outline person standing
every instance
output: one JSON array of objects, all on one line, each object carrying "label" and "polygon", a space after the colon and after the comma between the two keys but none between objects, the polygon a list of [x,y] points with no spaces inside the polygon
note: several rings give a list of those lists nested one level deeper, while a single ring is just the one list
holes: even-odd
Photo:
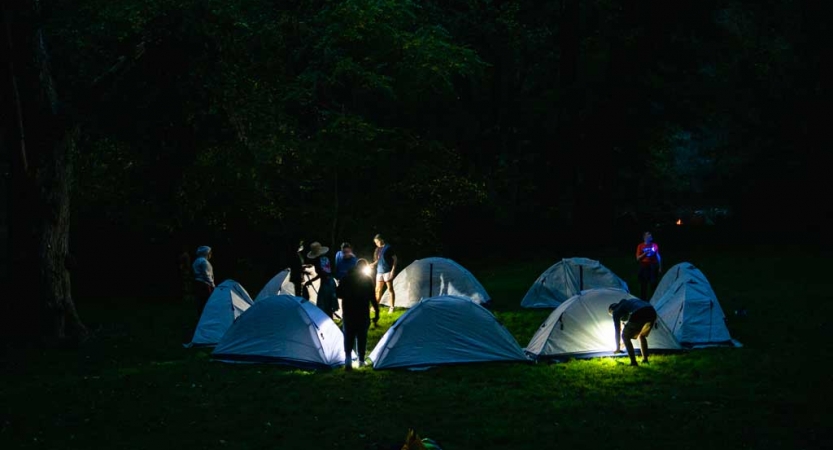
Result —
[{"label": "person standing", "polygon": [[335,278],[339,283],[357,263],[357,259],[349,242],[345,242],[341,244],[341,250],[336,253],[335,260]]},{"label": "person standing", "polygon": [[336,287],[335,282],[332,276],[332,265],[330,259],[325,255],[329,252],[329,247],[323,246],[318,242],[313,242],[309,247],[309,251],[306,256],[311,262],[317,276],[303,283],[305,287],[310,287],[314,281],[320,280],[319,291],[318,289],[316,305],[332,319],[334,314],[338,309],[338,303],[336,295]]},{"label": "person standing", "polygon": [[649,285],[652,295],[655,291],[659,281],[659,275],[662,271],[662,262],[658,245],[653,240],[652,234],[648,231],[643,233],[643,242],[638,245],[636,251],[636,259],[639,265],[638,276],[640,284],[640,296],[644,301],[649,301],[648,292]]},{"label": "person standing", "polygon": [[303,297],[303,292],[302,288],[303,284],[303,255],[304,241],[300,240],[296,247],[293,241],[289,244],[286,257],[288,258],[290,271],[289,280],[294,285],[294,295],[298,297]]},{"label": "person standing", "polygon": [[374,308],[375,314],[374,322],[379,320],[379,308],[375,298],[374,285],[372,278],[364,273],[365,268],[368,267],[368,261],[363,259],[358,259],[356,263],[341,280],[337,288],[337,296],[342,299],[342,325],[344,337],[345,365],[345,370],[352,371],[352,354],[354,347],[358,356],[359,367],[363,367],[365,359],[368,329],[370,324],[369,310],[368,305]]},{"label": "person standing", "polygon": [[[622,353],[620,340],[624,341],[632,366],[638,366],[635,356],[635,351],[631,340],[639,338],[643,364],[647,363],[649,352],[647,338],[657,319],[657,312],[651,304],[639,299],[634,298],[630,299],[623,299],[616,303],[609,305],[608,312],[613,318],[615,331],[616,347],[614,354]],[[621,328],[621,323],[625,323],[624,329]]]},{"label": "person standing", "polygon": [[197,308],[197,320],[201,315],[204,307],[215,288],[213,266],[209,261],[213,255],[211,247],[207,246],[199,246],[195,254],[196,257],[192,265],[194,276],[194,292]]},{"label": "person standing", "polygon": [[385,286],[390,294],[390,303],[388,312],[393,313],[395,306],[395,292],[393,286],[393,281],[396,272],[397,256],[394,249],[387,243],[380,233],[374,237],[374,242],[376,246],[374,254],[374,262],[370,265],[376,267],[376,301],[380,302]]}]

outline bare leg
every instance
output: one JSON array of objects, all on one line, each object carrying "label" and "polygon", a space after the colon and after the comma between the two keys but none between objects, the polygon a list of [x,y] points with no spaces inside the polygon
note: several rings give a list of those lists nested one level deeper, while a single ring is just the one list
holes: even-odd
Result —
[{"label": "bare leg", "polygon": [[390,307],[393,308],[395,307],[395,292],[393,288],[393,283],[392,281],[388,281],[387,283],[386,281],[387,288],[390,294],[390,300],[391,298]]},{"label": "bare leg", "polygon": [[385,283],[380,281],[381,282],[377,282],[375,294],[376,296],[376,303],[379,304],[381,300],[383,287],[384,287]]},{"label": "bare leg", "polygon": [[642,360],[643,364],[648,362],[648,357],[649,351],[648,346],[647,339],[645,336],[641,335],[639,337],[640,344],[640,348],[642,355]]},{"label": "bare leg", "polygon": [[638,365],[635,357],[635,351],[631,339],[627,339],[623,337],[624,342],[627,350],[628,355],[630,359],[631,363],[632,366],[636,366]]}]

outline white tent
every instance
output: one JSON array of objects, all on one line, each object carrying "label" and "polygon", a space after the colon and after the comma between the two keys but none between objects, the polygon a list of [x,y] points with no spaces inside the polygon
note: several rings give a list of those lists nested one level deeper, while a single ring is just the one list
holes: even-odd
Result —
[{"label": "white tent", "polygon": [[[262,289],[259,294],[255,297],[255,301],[274,295],[295,295],[295,286],[289,281],[290,269],[284,269],[272,278]],[[317,292],[320,287],[320,281],[314,281],[310,290],[310,299],[314,304],[317,297]],[[310,279],[315,276],[314,273],[310,275]],[[308,279],[305,274],[303,282]]]},{"label": "white tent", "polygon": [[330,368],[344,365],[343,334],[336,324],[312,303],[302,298],[288,295],[268,296],[257,301],[235,321],[214,349],[212,357],[217,360],[228,362],[263,362],[283,364],[304,368]]},{"label": "white tent", "polygon": [[[709,282],[703,273],[691,263],[683,262],[673,266],[664,273],[651,297],[652,304],[661,297],[678,281],[686,279],[696,279],[701,283],[701,287],[713,291]],[[712,296],[716,298],[712,291]]]},{"label": "white tent", "polygon": [[498,361],[529,361],[515,339],[502,324],[498,322],[494,315],[481,305],[468,298],[444,295],[424,299],[403,314],[384,335],[369,356],[375,369],[404,368],[423,368],[438,365]]},{"label": "white tent", "polygon": [[660,316],[669,327],[678,341],[685,347],[733,346],[740,346],[740,343],[731,338],[726,323],[726,318],[709,284],[697,277],[679,279],[667,289],[662,297],[652,299],[652,303]]},{"label": "white tent", "polygon": [[253,301],[245,289],[237,282],[233,280],[226,280],[217,286],[207,301],[202,313],[191,341],[186,347],[197,346],[215,346],[235,320],[252,305]]},{"label": "white tent", "polygon": [[[536,359],[607,356],[613,355],[615,347],[615,330],[612,318],[608,312],[609,305],[625,298],[630,299],[636,298],[623,290],[606,288],[588,290],[570,298],[553,311],[535,333],[524,350],[527,354]],[[659,317],[648,338],[649,352],[681,350],[682,348],[665,323]],[[634,347],[638,350],[640,344],[636,341]]]},{"label": "white tent", "polygon": [[[431,257],[414,261],[395,276],[393,283],[393,287],[396,294],[396,307],[410,308],[424,298],[446,295],[466,297],[477,303],[488,303],[490,298],[481,283],[466,269],[459,264],[449,259],[437,257]],[[386,290],[379,302],[383,305],[390,305],[390,295]]]},{"label": "white tent", "polygon": [[[295,286],[289,281],[290,269],[285,269],[273,277],[262,289],[255,299],[256,302],[269,296],[278,295],[286,295],[295,296]],[[317,305],[317,293],[320,288],[320,280],[315,280],[308,290],[310,298],[309,301]],[[315,276],[314,270],[310,268],[305,273],[303,277],[303,281],[314,278]],[[335,313],[336,317],[341,317],[342,313],[341,306],[341,300],[338,298],[339,308]]]},{"label": "white tent", "polygon": [[521,302],[521,306],[527,308],[555,308],[571,297],[578,294],[582,291],[597,288],[614,288],[628,291],[628,284],[599,262],[588,258],[573,257],[563,259],[543,272],[530,288]]}]

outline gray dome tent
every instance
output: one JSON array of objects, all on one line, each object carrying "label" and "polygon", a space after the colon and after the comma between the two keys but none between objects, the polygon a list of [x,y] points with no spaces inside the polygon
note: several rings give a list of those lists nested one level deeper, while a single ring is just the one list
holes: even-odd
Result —
[{"label": "gray dome tent", "polygon": [[515,339],[504,326],[500,324],[492,313],[472,299],[456,296],[438,296],[424,299],[403,314],[388,330],[370,354],[374,369],[405,368],[421,368],[440,365],[497,361],[529,361]]},{"label": "gray dome tent", "polygon": [[[652,295],[651,303],[663,296],[673,285],[679,281],[687,279],[695,279],[699,281],[702,288],[707,288],[708,290],[713,291],[709,282],[703,273],[691,263],[687,262],[681,262],[673,266],[664,273]],[[715,296],[712,291],[712,296]]]},{"label": "gray dome tent", "polygon": [[[587,290],[570,298],[553,311],[535,333],[524,350],[531,357],[537,359],[582,358],[602,356],[611,356],[615,347],[615,330],[613,321],[608,312],[609,305],[625,298],[630,299],[636,298],[623,290],[607,288]],[[678,351],[683,349],[667,325],[659,317],[648,338],[648,343],[650,351]]]},{"label": "gray dome tent", "polygon": [[[396,294],[396,307],[410,308],[424,298],[446,295],[466,297],[477,303],[488,303],[490,298],[482,284],[466,269],[459,264],[449,259],[438,257],[430,257],[414,261],[395,276],[393,283],[393,287]],[[379,302],[383,305],[390,305],[390,296],[386,290]]]},{"label": "gray dome tent", "polygon": [[333,368],[344,364],[343,335],[337,325],[316,306],[303,298],[286,295],[268,296],[257,301],[233,323],[215,348],[212,354],[213,359],[226,362],[252,362],[275,363],[310,369]]},{"label": "gray dome tent", "polygon": [[253,301],[245,289],[237,282],[233,280],[226,280],[217,286],[207,301],[199,320],[191,342],[184,347],[199,346],[215,346],[235,320],[252,305]]},{"label": "gray dome tent", "polygon": [[[274,295],[295,295],[294,286],[289,280],[290,270],[288,268],[283,270],[273,277],[261,290],[255,298],[255,301]],[[310,290],[310,299],[314,304],[317,297],[317,292],[320,286],[320,280],[314,281]],[[306,272],[303,281],[306,281],[308,274],[311,278],[316,275]]]},{"label": "gray dome tent", "polygon": [[[289,281],[290,269],[285,269],[273,277],[262,289],[255,299],[257,301],[270,296],[277,295],[286,295],[295,296],[295,286]],[[308,290],[309,294],[309,301],[317,305],[317,294],[320,287],[320,280],[315,280]],[[302,282],[314,278],[315,274],[312,268],[304,272]],[[335,311],[336,317],[341,317],[342,313],[341,306],[341,300],[338,299],[339,308]]]},{"label": "gray dome tent", "polygon": [[585,290],[597,288],[614,288],[628,291],[627,283],[617,276],[598,261],[586,258],[574,257],[563,259],[549,268],[539,276],[530,288],[521,302],[521,306],[525,308],[555,308],[571,297]]},{"label": "gray dome tent", "polygon": [[739,342],[731,338],[727,325],[726,317],[711,286],[699,270],[687,276],[680,276],[669,286],[665,286],[659,297],[655,295],[651,301],[659,315],[670,328],[673,334],[682,345],[686,347],[741,346]]}]

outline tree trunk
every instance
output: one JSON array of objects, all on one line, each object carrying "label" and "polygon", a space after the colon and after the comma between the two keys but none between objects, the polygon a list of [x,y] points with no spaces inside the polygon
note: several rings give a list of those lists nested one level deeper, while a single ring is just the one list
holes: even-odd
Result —
[{"label": "tree trunk", "polygon": [[86,339],[88,333],[77,313],[72,296],[69,269],[71,259],[69,254],[70,192],[72,169],[70,158],[75,142],[75,131],[70,128],[61,110],[49,63],[49,56],[40,22],[39,2],[18,1],[11,8],[4,6],[2,11],[6,37],[6,47],[11,50],[6,89],[16,103],[11,109],[13,115],[2,123],[10,144],[15,143],[17,157],[12,159],[14,199],[14,226],[12,232],[14,267],[22,272],[12,280],[18,285],[16,292],[29,292],[28,296],[15,296],[10,301],[16,303],[15,334],[29,338],[36,336],[49,343],[62,343]]}]

